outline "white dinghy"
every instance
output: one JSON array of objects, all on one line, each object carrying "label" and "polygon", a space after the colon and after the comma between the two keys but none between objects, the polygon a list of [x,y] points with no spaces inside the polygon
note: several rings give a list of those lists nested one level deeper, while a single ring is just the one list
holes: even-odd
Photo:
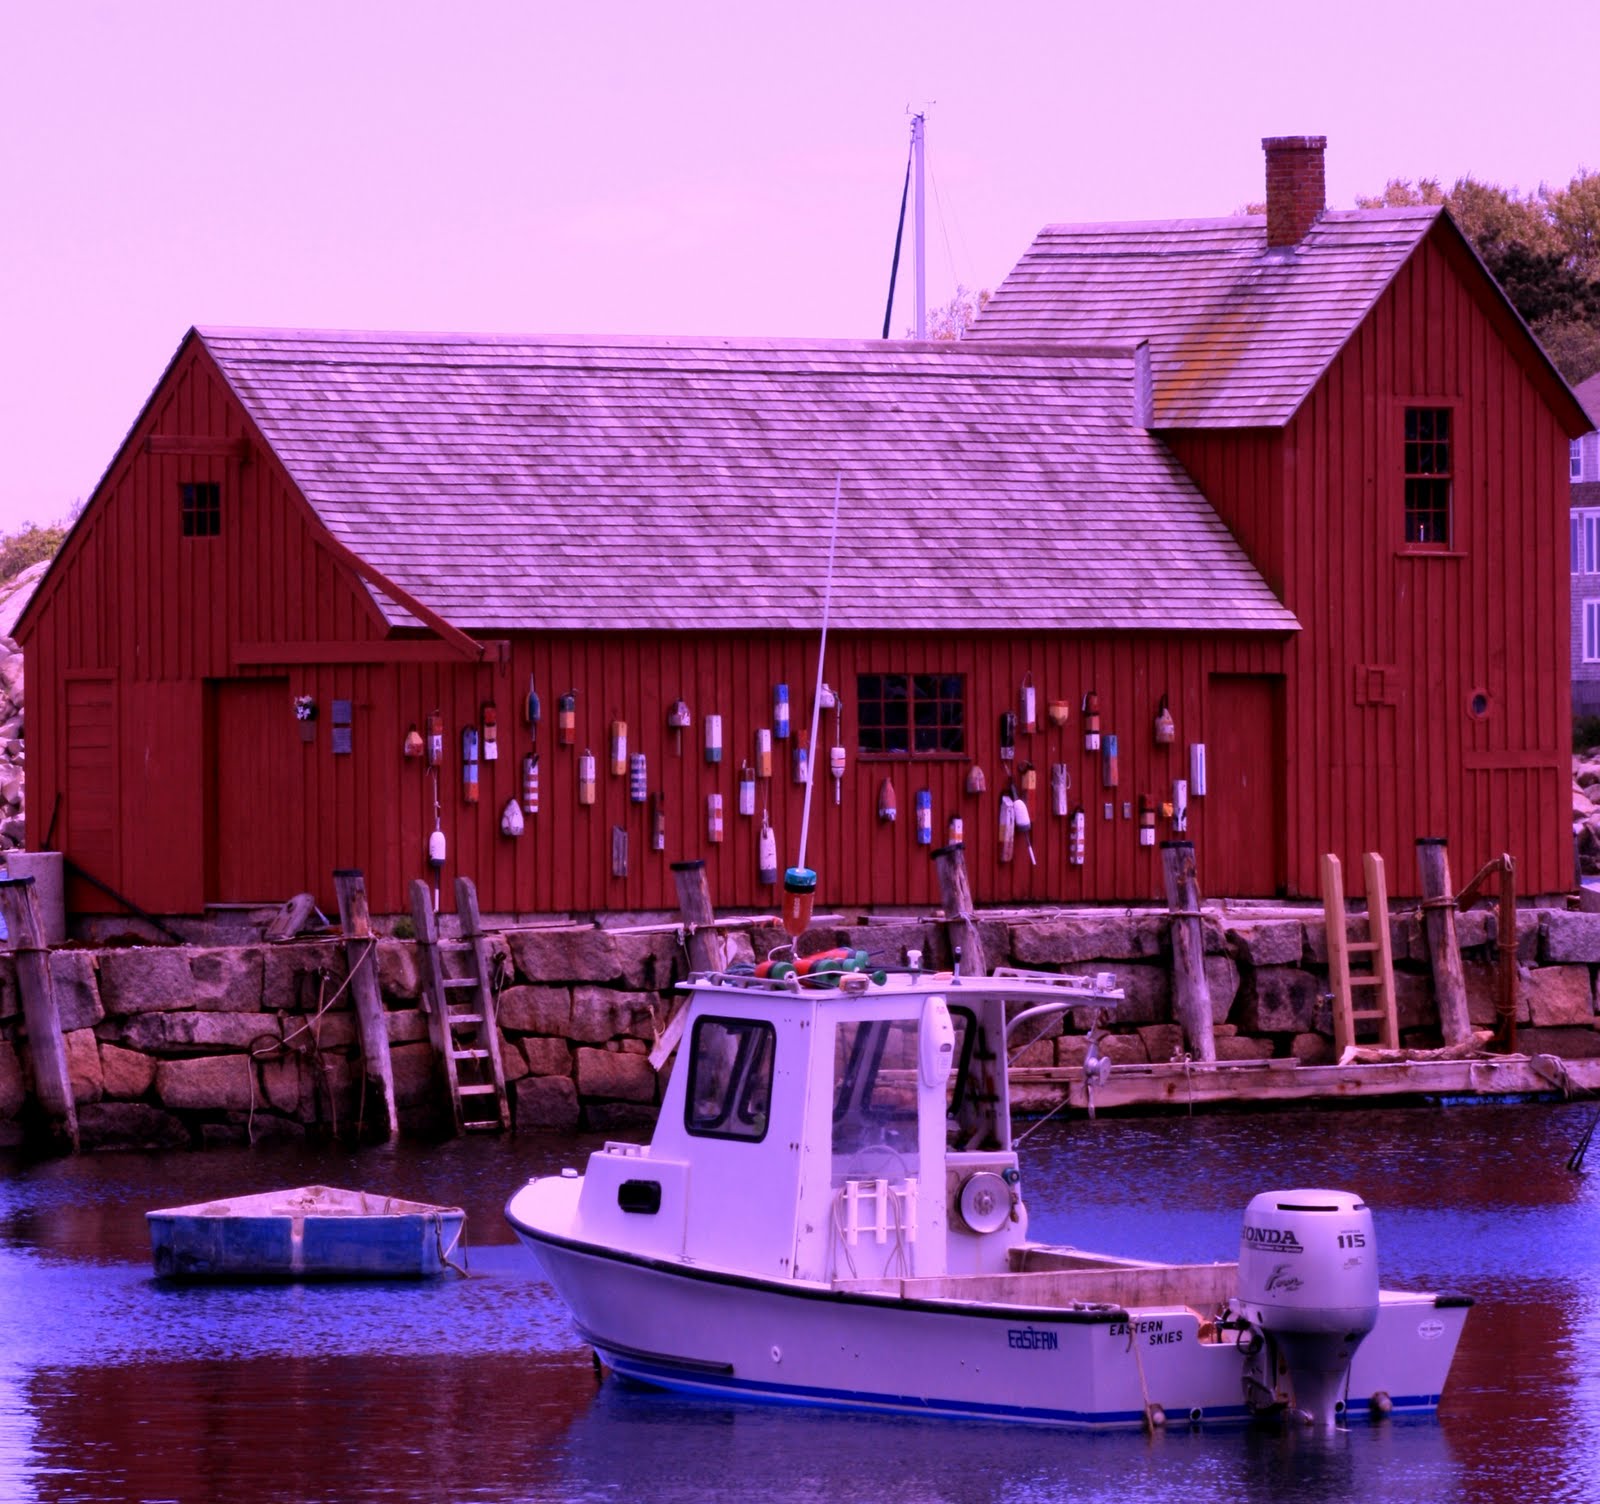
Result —
[{"label": "white dinghy", "polygon": [[1011,1131],[1006,1055],[1048,1016],[1071,1010],[1111,1011],[1120,997],[1109,979],[1008,971],[974,978],[914,971],[902,974],[706,975],[691,978],[686,1034],[650,1145],[608,1143],[578,1171],[533,1180],[512,1196],[505,1212],[605,1364],[629,1379],[706,1395],[1086,1427],[1234,1421],[1282,1411],[1319,1423],[1436,1408],[1471,1301],[1461,1297],[1380,1290],[1372,1215],[1357,1197],[1331,1190],[1289,1190],[1256,1196],[1245,1213],[1238,1263],[1156,1264],[1028,1241],[1027,1208]]}]

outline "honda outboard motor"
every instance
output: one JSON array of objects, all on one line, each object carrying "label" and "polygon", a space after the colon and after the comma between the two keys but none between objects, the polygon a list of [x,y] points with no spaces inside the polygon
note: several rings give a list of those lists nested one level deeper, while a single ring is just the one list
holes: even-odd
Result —
[{"label": "honda outboard motor", "polygon": [[1244,1215],[1239,1266],[1239,1313],[1267,1337],[1265,1386],[1279,1403],[1286,1403],[1315,1423],[1331,1428],[1342,1409],[1351,1361],[1362,1339],[1376,1324],[1379,1312],[1379,1284],[1372,1214],[1358,1197],[1342,1191],[1305,1189],[1262,1193],[1251,1200]]}]

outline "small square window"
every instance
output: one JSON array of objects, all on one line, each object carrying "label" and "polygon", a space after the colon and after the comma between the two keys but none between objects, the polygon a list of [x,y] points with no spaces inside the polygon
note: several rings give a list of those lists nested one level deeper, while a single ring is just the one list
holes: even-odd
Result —
[{"label": "small square window", "polygon": [[183,537],[211,537],[221,535],[220,486],[217,482],[189,482],[180,485],[182,532]]},{"label": "small square window", "polygon": [[1404,418],[1404,474],[1405,542],[1409,545],[1444,549],[1451,545],[1453,468],[1452,414],[1449,408],[1406,408]]},{"label": "small square window", "polygon": [[863,753],[933,756],[964,753],[965,685],[962,675],[920,674],[858,674],[858,749]]},{"label": "small square window", "polygon": [[703,1017],[697,1021],[691,1038],[685,1128],[693,1135],[758,1142],[766,1136],[771,1108],[775,1031],[769,1022],[744,1019]]}]

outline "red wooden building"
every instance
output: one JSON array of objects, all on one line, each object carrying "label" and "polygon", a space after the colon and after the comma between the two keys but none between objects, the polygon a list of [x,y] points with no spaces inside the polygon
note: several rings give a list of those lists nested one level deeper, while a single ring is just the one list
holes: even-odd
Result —
[{"label": "red wooden building", "polygon": [[[1159,851],[1141,842],[1142,808],[1164,839],[1179,779],[1208,894],[1314,893],[1320,852],[1383,849],[1404,892],[1415,835],[1447,834],[1464,864],[1510,848],[1529,892],[1568,886],[1565,440],[1585,422],[1575,401],[1446,216],[1436,210],[1320,213],[1320,141],[1271,146],[1268,219],[1046,229],[962,344],[609,341],[205,330],[187,336],[17,628],[29,658],[30,845],[56,844],[83,871],[153,913],[328,892],[334,867],[364,868],[376,911],[400,911],[436,828],[492,913],[670,909],[670,860],[705,857],[719,906],[771,906],[757,863],[763,810],[792,862],[802,806],[793,755],[810,719],[835,477],[843,498],[810,851],[826,906],[928,903],[936,893],[917,817],[922,795],[934,846],[959,816],[982,901],[1142,900],[1160,892]],[[1032,816],[1032,841],[1002,860],[999,797],[1014,781]],[[540,795],[519,836],[501,829],[536,751]],[[741,814],[741,764],[757,765],[759,732],[771,732],[771,778],[753,778],[753,814]],[[440,759],[406,755],[438,716]],[[1086,747],[1085,696],[1099,700],[1101,748]],[[593,803],[582,798],[585,749],[596,759]],[[562,739],[559,700],[571,691],[572,741]],[[74,908],[112,906],[80,882]],[[720,718],[721,758],[708,759],[710,717]],[[721,841],[709,829],[711,795],[721,795]]]}]

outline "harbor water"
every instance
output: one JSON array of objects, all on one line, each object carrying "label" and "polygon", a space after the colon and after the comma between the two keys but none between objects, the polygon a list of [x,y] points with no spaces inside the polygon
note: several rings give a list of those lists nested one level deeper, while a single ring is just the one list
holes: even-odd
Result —
[{"label": "harbor water", "polygon": [[[1600,1497],[1600,1133],[1586,1174],[1565,1167],[1595,1107],[1529,1104],[1043,1123],[1022,1148],[1033,1234],[1138,1257],[1203,1261],[1236,1257],[1241,1213],[1255,1191],[1310,1185],[1355,1189],[1374,1207],[1384,1282],[1469,1293],[1476,1301],[1438,1418],[1356,1425],[1328,1434],[1273,1427],[1095,1434],[692,1401],[597,1379],[589,1352],[500,1215],[507,1194],[526,1177],[581,1163],[589,1143],[529,1137],[362,1151],[261,1149],[0,1162],[0,1501],[578,1501],[873,1501],[877,1504],[1268,1499],[1274,1504],[1590,1501]],[[305,1183],[358,1187],[466,1207],[471,1276],[406,1285],[170,1287],[152,1279],[145,1210]]]}]

